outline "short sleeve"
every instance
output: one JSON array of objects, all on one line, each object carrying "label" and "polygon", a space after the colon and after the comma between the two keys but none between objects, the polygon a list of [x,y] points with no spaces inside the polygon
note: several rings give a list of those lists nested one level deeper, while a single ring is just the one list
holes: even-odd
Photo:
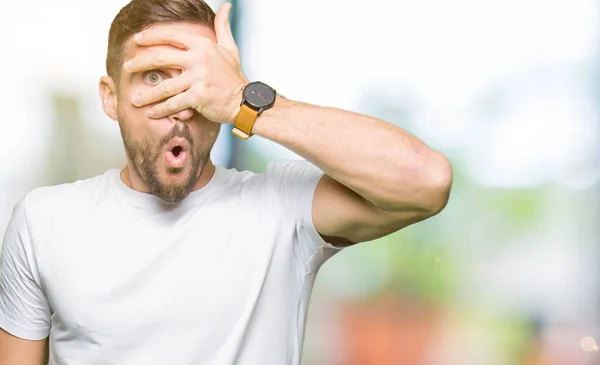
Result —
[{"label": "short sleeve", "polygon": [[316,166],[305,160],[283,161],[270,162],[267,168],[267,176],[276,193],[284,212],[290,215],[295,227],[295,250],[298,257],[306,267],[308,271],[317,271],[324,262],[343,248],[332,245],[324,240],[314,227],[312,215],[312,203],[316,187],[324,173]]},{"label": "short sleeve", "polygon": [[18,202],[13,210],[8,226],[3,239],[0,257],[0,328],[17,337],[29,340],[40,340],[48,336],[50,327],[50,310],[46,295],[42,289],[32,246],[32,241],[28,224],[25,205],[26,197]]}]

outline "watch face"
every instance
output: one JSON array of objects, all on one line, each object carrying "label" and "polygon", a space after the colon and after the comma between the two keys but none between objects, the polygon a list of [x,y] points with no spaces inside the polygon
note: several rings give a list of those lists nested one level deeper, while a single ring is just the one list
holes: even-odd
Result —
[{"label": "watch face", "polygon": [[252,106],[256,108],[264,108],[270,106],[274,103],[276,95],[273,89],[267,85],[261,82],[255,82],[248,84],[244,90],[244,96],[247,102]]}]

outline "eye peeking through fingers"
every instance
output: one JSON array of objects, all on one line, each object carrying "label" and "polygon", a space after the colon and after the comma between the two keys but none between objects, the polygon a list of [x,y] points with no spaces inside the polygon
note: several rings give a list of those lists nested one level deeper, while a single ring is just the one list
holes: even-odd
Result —
[{"label": "eye peeking through fingers", "polygon": [[143,74],[143,79],[146,84],[154,86],[165,80],[164,76],[160,71],[156,70],[151,70],[153,71],[148,71]]}]

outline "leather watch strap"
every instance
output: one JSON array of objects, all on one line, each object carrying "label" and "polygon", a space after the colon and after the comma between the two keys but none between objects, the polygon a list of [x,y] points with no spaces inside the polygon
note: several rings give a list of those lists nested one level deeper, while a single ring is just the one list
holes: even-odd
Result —
[{"label": "leather watch strap", "polygon": [[257,118],[258,112],[247,105],[246,104],[242,104],[239,112],[234,123],[234,127],[232,133],[238,137],[245,140],[252,136],[252,129],[255,122]]}]

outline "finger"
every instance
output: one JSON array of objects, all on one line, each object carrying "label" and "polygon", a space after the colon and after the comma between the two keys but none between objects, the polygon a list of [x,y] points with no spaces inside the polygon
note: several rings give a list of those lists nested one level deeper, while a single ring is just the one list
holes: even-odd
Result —
[{"label": "finger", "polygon": [[149,52],[133,58],[124,63],[123,67],[126,71],[131,73],[144,71],[161,68],[176,68],[187,69],[191,64],[189,55],[186,51],[178,50],[174,49],[163,49],[159,51]]},{"label": "finger", "polygon": [[230,22],[229,21],[232,4],[227,2],[220,7],[215,16],[214,24],[215,26],[215,32],[218,45],[228,50],[233,54],[239,59],[239,51],[231,30]]},{"label": "finger", "polygon": [[192,94],[188,91],[181,93],[176,95],[168,99],[164,102],[152,107],[148,113],[149,117],[154,119],[163,118],[189,108],[193,108],[192,103]]},{"label": "finger", "polygon": [[169,45],[187,50],[198,44],[197,40],[199,36],[191,33],[171,24],[158,24],[134,35],[133,39],[139,46],[162,45]]},{"label": "finger", "polygon": [[161,101],[170,97],[181,93],[187,90],[191,87],[192,83],[191,79],[188,74],[184,73],[176,77],[164,80],[155,86],[138,94],[132,101],[135,106],[140,107]]}]

